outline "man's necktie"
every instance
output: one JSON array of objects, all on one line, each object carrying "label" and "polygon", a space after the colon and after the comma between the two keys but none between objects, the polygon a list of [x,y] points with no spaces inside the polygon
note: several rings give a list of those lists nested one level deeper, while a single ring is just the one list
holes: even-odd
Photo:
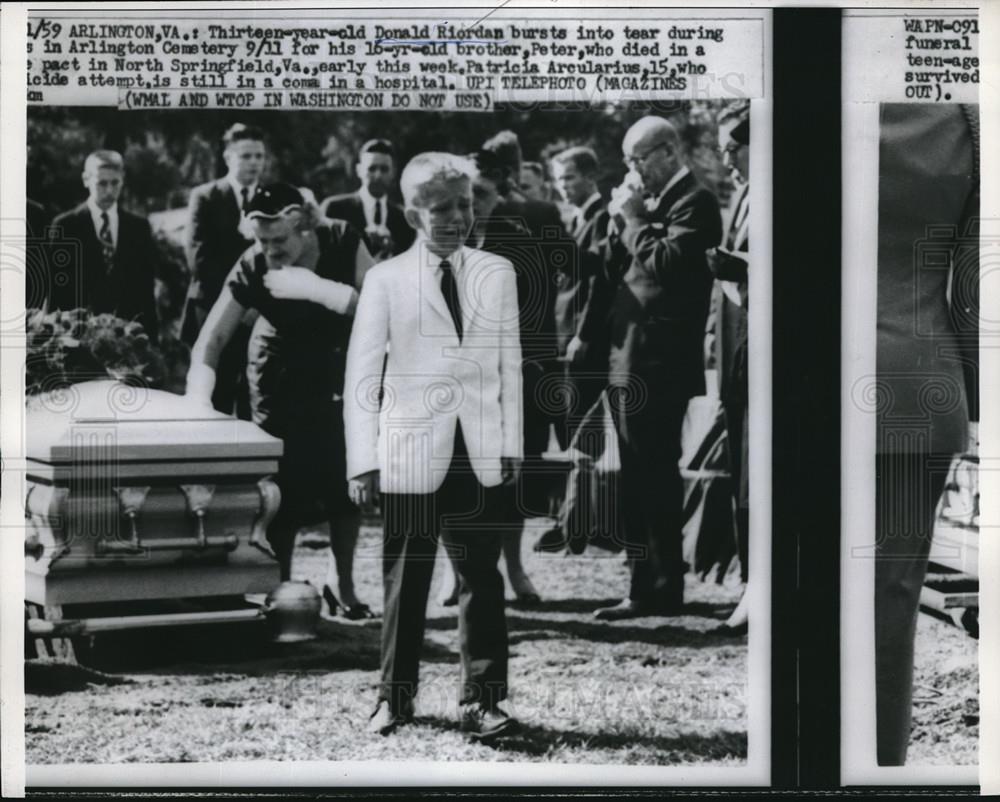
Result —
[{"label": "man's necktie", "polygon": [[463,330],[462,316],[457,283],[449,261],[441,260],[440,267],[442,272],[441,281],[441,290],[448,307],[460,341],[462,340]]},{"label": "man's necktie", "polygon": [[99,234],[106,269],[109,270],[113,267],[115,248],[110,227],[109,214],[104,210],[101,215],[102,224]]},{"label": "man's necktie", "polygon": [[382,226],[382,211],[381,200],[376,199],[374,209],[373,220],[374,226]]},{"label": "man's necktie", "polygon": [[244,185],[241,189],[241,213],[245,214],[247,209],[249,197],[249,188]]}]

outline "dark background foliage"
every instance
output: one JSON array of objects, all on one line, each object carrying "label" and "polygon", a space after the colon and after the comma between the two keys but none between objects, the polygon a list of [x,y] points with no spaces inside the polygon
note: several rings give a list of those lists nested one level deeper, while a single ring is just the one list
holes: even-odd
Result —
[{"label": "dark background foliage", "polygon": [[54,214],[73,206],[86,196],[80,180],[83,159],[89,152],[102,146],[123,152],[127,166],[127,179],[123,205],[141,213],[184,207],[189,189],[224,173],[220,142],[223,131],[236,121],[259,125],[268,134],[269,160],[266,177],[311,187],[319,200],[332,193],[350,191],[358,185],[352,170],[358,149],[368,138],[387,137],[396,144],[400,166],[417,153],[433,149],[467,154],[499,130],[510,129],[518,133],[525,160],[542,160],[570,145],[584,144],[593,147],[603,163],[599,184],[605,194],[620,181],[625,169],[621,162],[621,140],[628,126],[644,114],[655,113],[670,119],[680,127],[693,167],[700,177],[724,196],[728,190],[728,178],[715,151],[715,102],[679,102],[668,104],[591,109],[504,108],[491,113],[255,111],[207,110],[133,111],[84,107],[28,107],[28,195]]},{"label": "dark background foliage", "polygon": [[101,107],[28,107],[27,195],[43,206],[48,219],[79,204],[87,196],[80,177],[85,157],[97,148],[121,151],[127,166],[121,205],[150,218],[157,244],[157,306],[161,325],[160,350],[165,352],[169,375],[182,376],[186,368],[186,348],[176,340],[189,277],[183,246],[190,189],[225,174],[220,141],[225,130],[236,121],[259,126],[267,133],[268,160],[263,181],[280,180],[311,188],[317,199],[358,188],[354,167],[359,148],[369,138],[384,137],[394,141],[400,169],[414,154],[430,150],[469,153],[504,128],[517,132],[525,161],[545,161],[564,148],[582,144],[593,148],[601,161],[599,187],[606,197],[625,175],[620,143],[629,125],[650,112],[670,119],[681,133],[693,171],[725,201],[733,187],[717,151],[716,115],[721,104],[709,100],[600,108],[506,107],[492,113],[260,111],[208,110],[124,111]]}]

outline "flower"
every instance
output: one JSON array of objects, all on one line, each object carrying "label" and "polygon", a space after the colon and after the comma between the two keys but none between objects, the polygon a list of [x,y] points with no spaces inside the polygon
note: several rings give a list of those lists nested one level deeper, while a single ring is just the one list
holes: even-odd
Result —
[{"label": "flower", "polygon": [[31,396],[104,375],[126,382],[134,382],[153,387],[161,386],[167,373],[164,359],[138,322],[123,320],[109,313],[93,314],[83,309],[43,313],[39,310],[29,310],[27,332],[27,362],[26,369],[27,395]]}]

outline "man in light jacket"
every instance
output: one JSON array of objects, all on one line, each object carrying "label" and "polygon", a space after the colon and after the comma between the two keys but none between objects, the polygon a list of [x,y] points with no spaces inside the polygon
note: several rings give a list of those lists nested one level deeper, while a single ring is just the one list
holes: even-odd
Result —
[{"label": "man in light jacket", "polygon": [[347,467],[352,499],[365,506],[380,498],[384,525],[384,614],[382,636],[382,683],[368,730],[386,735],[412,719],[426,611],[437,540],[441,538],[461,580],[459,607],[463,726],[479,741],[509,733],[517,724],[498,706],[507,696],[507,644],[503,579],[496,565],[501,551],[502,485],[516,480],[522,454],[519,321],[514,269],[508,260],[464,245],[472,223],[472,181],[476,168],[466,159],[443,153],[424,153],[410,161],[401,177],[407,220],[418,235],[411,249],[372,268],[364,280],[348,351],[345,388]]}]

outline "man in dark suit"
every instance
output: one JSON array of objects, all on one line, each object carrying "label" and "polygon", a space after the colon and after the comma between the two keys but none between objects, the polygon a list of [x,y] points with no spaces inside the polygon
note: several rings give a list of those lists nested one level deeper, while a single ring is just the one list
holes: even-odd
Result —
[{"label": "man in dark suit", "polygon": [[522,161],[522,153],[517,135],[511,131],[505,129],[489,139],[482,145],[482,151],[493,154],[498,169],[501,173],[501,198],[494,212],[494,216],[512,219],[524,226],[537,239],[562,237],[566,234],[558,207],[550,201],[530,199],[519,190]]},{"label": "man in dark suit", "polygon": [[[226,277],[244,251],[253,243],[240,229],[243,212],[256,192],[266,156],[263,130],[237,122],[223,136],[223,156],[227,169],[226,176],[195,188],[190,195],[186,251],[191,276],[181,328],[181,340],[193,346],[209,312],[220,294]],[[244,326],[229,342],[219,361],[213,404],[220,412],[232,413],[235,409],[242,417],[249,417],[245,380],[246,352],[249,330]]]},{"label": "man in dark suit", "polygon": [[[607,380],[607,340],[602,332],[591,330],[596,327],[590,312],[593,284],[602,267],[600,245],[607,236],[608,212],[597,188],[598,160],[593,150],[586,147],[573,147],[555,156],[550,164],[555,186],[571,209],[570,232],[575,244],[575,258],[556,273],[554,307],[556,342],[564,380],[563,413],[555,426],[561,448],[566,449],[575,438],[574,447],[580,454],[570,474],[557,526],[542,535],[534,549],[541,551],[557,551],[569,544],[574,551],[582,551],[596,524],[589,503],[589,486],[594,460],[599,457],[604,445],[603,414],[587,414],[599,401]],[[590,422],[586,431],[578,431],[585,420]]]},{"label": "man in dark suit", "polygon": [[124,162],[119,152],[99,150],[90,154],[85,161],[82,180],[89,193],[88,199],[75,208],[56,217],[48,231],[49,265],[69,264],[69,269],[62,271],[70,280],[52,283],[49,308],[66,310],[81,307],[89,308],[93,313],[111,313],[123,319],[140,321],[151,341],[157,340],[158,332],[154,291],[157,254],[150,225],[146,219],[118,207],[118,200],[124,184]]},{"label": "man in dark suit", "polygon": [[[749,492],[748,483],[748,308],[749,209],[749,102],[739,101],[724,109],[719,116],[719,144],[724,165],[730,169],[737,187],[724,241],[709,253],[709,267],[716,280],[712,297],[712,320],[714,324],[714,341],[713,358],[719,379],[719,396],[724,410],[729,458],[730,479],[736,510],[737,544],[743,583],[748,581]],[[723,632],[742,633],[747,628],[748,612],[745,593],[738,606],[723,627]]]},{"label": "man in dark suit", "polygon": [[[513,131],[503,130],[484,142],[477,156],[481,173],[495,188],[497,194],[488,216],[495,221],[503,221],[525,232],[514,252],[502,251],[515,265],[518,277],[518,299],[521,312],[521,338],[523,362],[525,421],[525,466],[517,496],[511,506],[511,527],[547,511],[547,502],[542,510],[541,499],[551,487],[555,474],[540,456],[547,450],[550,426],[561,418],[547,396],[558,373],[554,312],[554,292],[557,267],[567,268],[571,262],[572,242],[568,237],[558,208],[554,203],[526,198],[519,190],[522,162],[522,153],[518,137]],[[521,568],[510,576],[520,601],[533,601],[540,598]],[[509,571],[514,566],[520,566],[521,533],[512,531],[504,540],[504,551]]]},{"label": "man in dark suit", "polygon": [[414,241],[414,231],[406,221],[402,207],[390,200],[389,193],[396,175],[393,144],[384,139],[372,139],[362,146],[355,172],[363,184],[356,192],[329,197],[323,201],[321,208],[324,217],[345,220],[362,233],[369,251],[378,262],[407,250]]},{"label": "man in dark suit", "polygon": [[877,359],[876,454],[876,532],[874,604],[877,758],[879,766],[903,766],[911,733],[914,644],[920,600],[932,542],[936,509],[954,453],[975,445],[979,406],[979,121],[978,106],[943,104],[884,104],[880,110],[878,225]]},{"label": "man in dark suit", "polygon": [[631,169],[623,184],[614,191],[609,209],[613,231],[610,235],[602,295],[610,306],[609,400],[619,440],[625,542],[631,571],[630,595],[618,605],[598,610],[594,615],[603,620],[678,614],[683,604],[685,565],[682,556],[683,484],[678,464],[681,453],[681,428],[689,398],[704,392],[703,340],[712,280],[706,261],[706,250],[719,244],[723,233],[717,199],[695,179],[683,161],[680,139],[674,127],[661,117],[647,116],[634,123],[623,140],[624,161]]},{"label": "man in dark suit", "polygon": [[468,242],[471,247],[504,257],[512,263],[516,278],[522,385],[524,465],[517,484],[506,489],[504,495],[507,530],[504,534],[503,549],[508,579],[518,601],[528,603],[540,602],[540,596],[524,569],[521,553],[522,535],[526,519],[548,513],[548,496],[554,469],[541,458],[548,446],[553,411],[547,402],[546,380],[550,376],[555,352],[555,337],[553,264],[569,265],[571,242],[553,239],[550,234],[542,241],[525,227],[522,217],[504,214],[501,198],[510,193],[512,174],[494,152],[484,149],[473,155],[479,172],[473,183],[474,223]]}]

